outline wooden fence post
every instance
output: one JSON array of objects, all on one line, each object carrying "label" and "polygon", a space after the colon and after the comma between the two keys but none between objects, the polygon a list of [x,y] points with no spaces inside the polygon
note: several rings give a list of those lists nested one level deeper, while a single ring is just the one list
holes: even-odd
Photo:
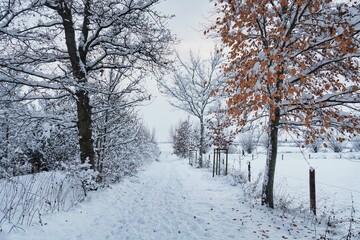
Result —
[{"label": "wooden fence post", "polygon": [[195,153],[195,160],[194,167],[197,167],[198,157],[197,150]]},{"label": "wooden fence post", "polygon": [[211,154],[209,154],[208,157],[207,168],[210,168],[211,158]]},{"label": "wooden fence post", "polygon": [[189,165],[191,165],[191,161],[190,163],[191,159],[191,153],[189,149],[188,153],[189,151],[188,156],[189,154]]},{"label": "wooden fence post", "polygon": [[[215,150],[214,148],[213,159],[213,178],[215,174]],[[210,156],[209,155],[209,157],[210,157]]]},{"label": "wooden fence post", "polygon": [[310,168],[309,171],[309,180],[310,198],[310,209],[316,216],[316,196],[315,179],[315,170],[314,168]]},{"label": "wooden fence post", "polygon": [[248,181],[251,182],[251,164],[249,160],[248,163]]},{"label": "wooden fence post", "polygon": [[215,153],[216,155],[215,162],[216,166],[215,170],[215,174],[218,175],[219,169],[218,171],[219,167],[219,162],[217,149]]},{"label": "wooden fence post", "polygon": [[217,175],[219,175],[220,177],[221,173],[221,159],[220,150],[218,150],[217,153],[217,157],[218,167],[218,171]]},{"label": "wooden fence post", "polygon": [[227,175],[228,169],[228,150],[225,151],[226,155],[226,164],[225,175]]}]

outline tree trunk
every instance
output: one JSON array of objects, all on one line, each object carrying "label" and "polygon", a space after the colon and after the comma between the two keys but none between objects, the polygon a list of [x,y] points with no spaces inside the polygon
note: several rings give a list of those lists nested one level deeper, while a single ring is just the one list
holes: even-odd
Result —
[{"label": "tree trunk", "polygon": [[82,90],[76,92],[77,100],[77,111],[78,119],[77,123],[79,138],[80,151],[80,155],[81,163],[85,163],[88,160],[91,165],[92,169],[95,169],[95,154],[93,146],[92,132],[92,128],[91,126],[92,122],[91,117],[91,111],[90,100],[86,91]]},{"label": "tree trunk", "polygon": [[199,167],[201,168],[203,165],[203,160],[204,144],[204,124],[202,116],[200,119],[200,138],[199,155]]},{"label": "tree trunk", "polygon": [[280,118],[280,111],[278,107],[275,107],[274,110],[270,111],[269,124],[269,135],[268,139],[269,143],[269,146],[267,150],[267,156],[265,169],[263,185],[262,194],[262,205],[266,205],[271,208],[274,208],[273,195],[275,170],[276,164],[277,153],[278,141],[278,130]]},{"label": "tree trunk", "polygon": [[[93,148],[91,111],[90,100],[87,91],[81,89],[76,91],[77,105],[77,119],[78,117],[77,125],[79,137],[80,155],[81,162],[84,163],[88,160],[91,165],[91,169],[96,169],[94,146]],[[73,75],[78,83],[82,84],[87,82],[86,73],[84,67],[86,64],[86,53],[81,45],[78,52],[75,30],[73,24],[71,8],[70,9],[64,1],[58,6],[57,12],[61,16],[64,29],[65,40]],[[86,40],[88,33],[88,26],[87,28],[89,12],[89,1],[85,1],[85,13],[82,31],[84,41]]]}]

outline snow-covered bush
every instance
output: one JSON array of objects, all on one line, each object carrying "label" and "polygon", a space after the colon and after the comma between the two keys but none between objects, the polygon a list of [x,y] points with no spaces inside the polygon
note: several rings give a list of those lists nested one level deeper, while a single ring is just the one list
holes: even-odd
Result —
[{"label": "snow-covered bush", "polygon": [[91,165],[88,163],[76,163],[69,166],[67,166],[64,164],[61,166],[65,169],[65,174],[70,177],[69,178],[74,180],[77,184],[81,186],[85,197],[86,195],[87,197],[87,192],[91,190],[95,190],[99,187],[98,180],[99,173],[98,172],[91,169]]},{"label": "snow-covered bush", "polygon": [[275,197],[274,201],[275,201],[276,208],[281,210],[283,213],[288,212],[292,209],[296,208],[297,210],[301,210],[304,203],[297,203],[296,200],[297,199],[295,195],[291,195],[287,190],[289,187],[287,184],[287,180],[286,178],[282,178],[279,182],[280,183],[276,186],[275,193]]},{"label": "snow-covered bush", "polygon": [[328,138],[328,143],[329,143],[328,147],[336,153],[339,153],[343,151],[344,149],[344,144],[336,139],[337,138],[330,138],[329,140]]},{"label": "snow-covered bush", "polygon": [[354,201],[351,195],[352,206],[347,216],[338,216],[339,212],[335,212],[333,208],[328,212],[322,212],[322,216],[326,225],[326,230],[322,233],[320,233],[321,239],[344,239],[348,240],[355,239],[360,239],[360,219],[356,217],[356,210],[354,207]]},{"label": "snow-covered bush", "polygon": [[39,173],[41,174],[36,174],[10,178],[0,180],[0,231],[2,223],[7,222],[13,224],[13,229],[21,225],[31,225],[34,221],[38,221],[42,226],[42,215],[57,211],[67,211],[76,204],[84,199],[85,196],[81,184],[77,181],[69,176],[59,173]]},{"label": "snow-covered bush", "polygon": [[241,185],[241,187],[243,191],[243,195],[245,200],[253,202],[260,202],[261,196],[261,183],[263,176],[263,172],[259,172],[258,176],[253,180],[251,182],[247,182]]},{"label": "snow-covered bush", "polygon": [[360,151],[360,137],[356,137],[358,138],[353,139],[352,144],[353,149],[356,151]]},{"label": "snow-covered bush", "polygon": [[314,153],[318,153],[321,148],[322,145],[320,140],[318,139],[315,140],[315,141],[307,145],[307,148]]},{"label": "snow-covered bush", "polygon": [[240,170],[235,170],[235,169],[230,173],[231,179],[231,185],[235,186],[239,184],[245,184],[248,180],[247,181],[247,176],[245,172]]},{"label": "snow-covered bush", "polygon": [[56,170],[60,167],[61,163],[72,163],[77,161],[77,157],[79,153],[77,138],[77,132],[73,129],[69,129],[61,128],[55,125],[49,125],[44,127],[44,132],[40,139],[41,143],[40,149],[37,150],[42,153],[43,157],[43,161],[44,166],[48,171],[52,170]]},{"label": "snow-covered bush", "polygon": [[102,183],[106,185],[120,181],[125,175],[133,175],[137,173],[138,168],[147,163],[159,158],[160,151],[155,140],[155,136],[151,134],[149,130],[143,126],[140,122],[139,122],[134,125],[128,125],[128,127],[123,126],[122,132],[117,132],[118,134],[110,138],[113,145],[108,146],[107,150],[102,153],[99,164],[98,163],[99,178]]},{"label": "snow-covered bush", "polygon": [[[67,114],[68,108],[59,107],[59,105],[53,106],[49,103],[39,102],[36,107],[19,103],[12,103],[5,106],[0,104],[0,111],[4,112],[5,118],[0,117],[0,142],[4,143],[0,145],[0,167],[5,171],[7,176],[15,176],[39,172],[44,170],[49,171],[58,169],[60,163],[65,162],[74,161],[78,153],[78,148],[77,135],[70,117],[65,118],[62,114]],[[33,115],[40,116],[44,116],[47,114],[51,114],[62,119],[61,116],[66,119],[61,124],[56,120],[49,118],[32,118]],[[18,117],[19,112],[22,116]]]}]

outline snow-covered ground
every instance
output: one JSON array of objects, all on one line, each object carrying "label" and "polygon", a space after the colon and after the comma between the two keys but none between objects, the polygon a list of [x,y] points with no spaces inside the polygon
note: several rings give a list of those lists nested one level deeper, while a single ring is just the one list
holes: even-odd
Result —
[{"label": "snow-covered ground", "polygon": [[[356,152],[335,153],[329,152],[310,153],[306,151],[301,153],[298,147],[280,147],[277,162],[275,184],[278,197],[286,198],[291,201],[293,207],[302,203],[307,209],[309,206],[309,167],[314,168],[316,175],[316,189],[318,213],[324,212],[328,213],[333,210],[339,215],[350,216],[350,211],[353,206],[358,213],[360,209],[360,153]],[[230,155],[229,166],[229,170],[242,168],[247,173],[247,164],[249,160],[251,165],[252,179],[254,180],[260,172],[265,168],[265,153],[254,153],[253,156],[249,155],[244,157],[237,154]]]},{"label": "snow-covered ground", "polygon": [[6,234],[6,227],[0,235],[0,239],[13,240],[48,240],[65,239],[69,240],[126,239],[226,239],[255,239],[260,238],[280,239],[285,238],[310,239],[315,235],[311,225],[307,226],[297,220],[290,220],[271,213],[264,208],[258,207],[253,208],[242,201],[241,192],[238,187],[229,186],[222,178],[212,178],[207,170],[191,168],[186,161],[164,152],[159,162],[154,162],[148,166],[135,177],[128,178],[122,182],[107,189],[92,193],[91,201],[83,203],[71,211],[42,216],[42,226],[38,223],[34,223],[33,226],[22,226],[23,230]]},{"label": "snow-covered ground", "polygon": [[[187,160],[179,159],[163,148],[160,160],[147,165],[136,177],[130,177],[108,189],[92,192],[90,201],[84,202],[71,211],[42,216],[41,223],[34,221],[33,226],[22,226],[9,234],[7,233],[11,225],[5,225],[0,235],[0,240],[77,240],[128,239],[132,240],[147,239],[167,240],[172,239],[204,239],[208,240],[229,239],[319,239],[320,235],[325,233],[325,229],[314,225],[311,220],[302,216],[293,216],[285,214],[279,210],[270,211],[263,207],[244,201],[240,187],[228,185],[227,178],[212,178],[211,173],[206,169],[196,169],[188,165]],[[293,166],[291,162],[288,162],[289,166]],[[278,168],[282,168],[281,162]]]}]

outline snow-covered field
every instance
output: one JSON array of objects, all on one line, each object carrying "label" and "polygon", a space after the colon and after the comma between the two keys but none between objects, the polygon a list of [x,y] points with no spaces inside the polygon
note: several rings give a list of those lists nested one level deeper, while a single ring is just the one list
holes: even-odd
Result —
[{"label": "snow-covered field", "polygon": [[[263,207],[246,202],[239,186],[231,186],[228,182],[228,178],[212,178],[211,172],[206,169],[196,169],[188,165],[187,160],[179,159],[163,146],[160,161],[156,161],[144,167],[137,176],[127,178],[110,188],[91,193],[91,200],[82,203],[71,211],[42,216],[41,224],[35,220],[31,226],[23,226],[8,234],[11,224],[5,224],[0,235],[0,240],[70,240],[127,239],[131,240],[146,239],[157,239],[161,240],[176,239],[202,239],[206,240],[233,239],[316,239],[325,232],[324,227],[314,225],[310,218],[288,215],[280,210],[270,211]],[[333,176],[333,181],[327,183],[335,186],[354,190],[358,189],[357,181],[360,177],[355,174],[359,169],[359,163],[344,160],[344,168],[330,167],[332,162],[341,160],[328,159],[328,164],[315,165],[321,159],[313,161],[314,166],[317,170],[317,179],[319,183],[328,179],[322,179],[322,175]],[[297,159],[289,158],[285,157],[278,165],[278,179],[285,178],[288,186],[286,191],[290,194],[291,184],[296,183],[306,189],[306,183],[302,179],[301,169]],[[252,162],[253,170],[260,169],[262,162],[260,155]],[[345,180],[352,170],[354,174],[353,179]],[[302,188],[296,186],[295,193],[302,194]],[[336,171],[334,173],[320,174],[326,170]],[[360,196],[354,192],[354,201]],[[341,184],[335,179],[345,179]],[[336,195],[346,195],[342,192]],[[327,185],[318,184],[322,187]],[[307,169],[306,164],[303,169]],[[348,180],[351,184],[347,185]]]},{"label": "snow-covered field", "polygon": [[[353,205],[356,211],[360,212],[360,153],[353,152],[339,153],[323,152],[317,153],[301,152],[297,147],[280,147],[278,155],[275,184],[276,188],[276,193],[279,197],[286,198],[292,202],[293,207],[302,203],[305,207],[309,207],[309,171],[310,167],[315,168],[316,178],[316,189],[318,213],[324,212],[328,213],[333,210],[338,213],[344,214],[350,216],[350,211]],[[255,153],[252,155],[243,156],[236,154],[230,155],[229,170],[242,168],[241,169],[247,172],[247,164],[250,160],[251,167],[252,179],[256,178],[259,172],[263,171],[265,164],[265,153]]]}]

